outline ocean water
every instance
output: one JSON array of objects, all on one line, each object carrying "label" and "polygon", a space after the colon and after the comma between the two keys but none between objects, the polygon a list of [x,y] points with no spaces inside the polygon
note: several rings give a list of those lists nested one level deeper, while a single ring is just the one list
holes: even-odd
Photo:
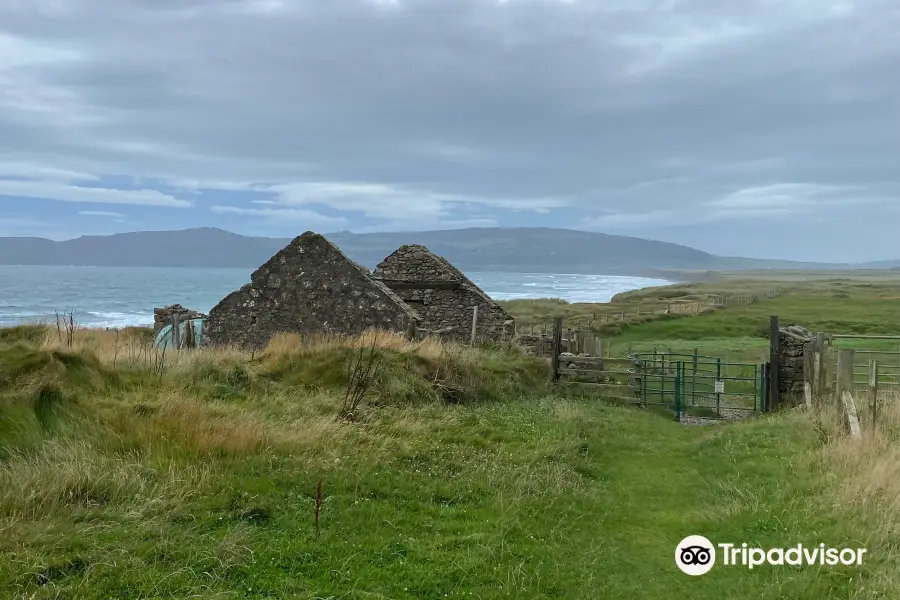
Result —
[{"label": "ocean water", "polygon": [[[144,268],[35,266],[0,266],[0,326],[43,321],[55,322],[55,312],[74,311],[76,322],[89,327],[118,327],[153,324],[153,308],[177,303],[206,313],[226,295],[249,281],[252,269]],[[662,280],[619,276],[480,272],[466,274],[496,300],[559,297],[571,302],[606,302],[618,292],[670,283]]]}]

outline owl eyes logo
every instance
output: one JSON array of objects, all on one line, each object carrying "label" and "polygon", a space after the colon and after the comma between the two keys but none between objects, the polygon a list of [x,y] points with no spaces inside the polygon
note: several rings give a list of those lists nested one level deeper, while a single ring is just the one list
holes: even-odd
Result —
[{"label": "owl eyes logo", "polygon": [[693,535],[695,536],[689,536],[680,542],[676,548],[675,555],[675,561],[678,568],[688,575],[695,576],[703,575],[713,568],[715,561],[715,552],[713,544],[706,537]]},{"label": "owl eyes logo", "polygon": [[702,566],[707,564],[711,559],[711,549],[700,546],[690,546],[681,550],[681,562],[686,565],[698,565]]}]

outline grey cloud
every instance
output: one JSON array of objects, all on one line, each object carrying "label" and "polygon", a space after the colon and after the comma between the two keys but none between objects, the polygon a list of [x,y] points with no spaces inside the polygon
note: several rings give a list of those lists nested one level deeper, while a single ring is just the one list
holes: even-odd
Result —
[{"label": "grey cloud", "polygon": [[[900,4],[892,0],[813,2],[806,0],[676,0],[603,2],[536,0],[424,0],[389,3],[370,0],[193,0],[188,2],[137,0],[35,0],[0,4],[0,32],[7,34],[3,48],[20,48],[17,60],[0,60],[0,156],[63,170],[154,178],[190,189],[281,190],[275,210],[301,210],[320,202],[394,222],[467,221],[458,212],[471,203],[509,216],[569,210],[572,224],[614,224],[633,233],[683,239],[668,214],[673,205],[700,212],[750,189],[780,189],[770,202],[810,203],[809,186],[828,186],[828,211],[860,197],[892,198],[898,196],[900,101]],[[321,181],[345,186],[345,196],[309,193]],[[765,212],[731,207],[728,219],[762,218]],[[365,194],[362,189],[389,189],[391,193]]]},{"label": "grey cloud", "polygon": [[192,206],[191,202],[154,190],[143,189],[137,190],[126,190],[98,187],[91,187],[39,181],[23,180],[0,180],[0,196],[6,196],[41,199],[68,202],[106,204],[139,205],[161,207],[187,208]]}]

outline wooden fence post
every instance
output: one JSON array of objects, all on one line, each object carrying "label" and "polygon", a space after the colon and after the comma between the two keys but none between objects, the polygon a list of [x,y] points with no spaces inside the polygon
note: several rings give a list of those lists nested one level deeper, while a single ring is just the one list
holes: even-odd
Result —
[{"label": "wooden fence post", "polygon": [[177,314],[173,314],[171,318],[171,322],[172,330],[171,338],[173,349],[177,350],[181,350],[181,339],[179,327],[179,318]]},{"label": "wooden fence post", "polygon": [[770,360],[769,375],[768,379],[769,387],[767,411],[770,411],[777,407],[780,402],[779,368],[780,358],[779,330],[780,330],[778,316],[770,316]]},{"label": "wooden fence post", "polygon": [[189,349],[192,349],[196,347],[196,335],[194,326],[194,322],[191,320],[186,321],[184,346]]},{"label": "wooden fence post", "polygon": [[818,351],[814,352],[813,365],[813,377],[811,382],[813,397],[817,399],[821,398],[824,394],[824,375],[823,354]]},{"label": "wooden fence post", "polygon": [[560,358],[562,331],[562,317],[555,317],[553,323],[553,328],[551,354],[551,377],[554,382],[558,381],[559,377]]},{"label": "wooden fence post", "polygon": [[815,348],[814,381],[813,385],[814,395],[821,398],[825,393],[825,371],[824,367],[825,345],[825,334],[817,331],[815,339]]},{"label": "wooden fence post", "polygon": [[842,392],[847,391],[852,393],[853,389],[853,373],[855,354],[854,349],[840,349],[838,354],[836,388],[835,386],[836,402],[840,404]]},{"label": "wooden fence post", "polygon": [[478,313],[478,307],[476,304],[473,308],[472,323],[470,341],[470,345],[475,345],[476,337],[476,332]]},{"label": "wooden fence post", "polygon": [[868,383],[870,399],[871,421],[873,429],[875,428],[877,418],[878,374],[878,363],[877,359],[870,360],[869,379]]},{"label": "wooden fence post", "polygon": [[835,392],[835,400],[840,413],[840,423],[852,437],[859,437],[860,433],[857,410],[853,396],[855,351],[851,349],[840,349],[838,356],[837,376]]},{"label": "wooden fence post", "polygon": [[812,406],[813,398],[813,388],[815,380],[815,341],[804,344],[803,355],[803,372],[804,394],[804,400],[807,407]]}]

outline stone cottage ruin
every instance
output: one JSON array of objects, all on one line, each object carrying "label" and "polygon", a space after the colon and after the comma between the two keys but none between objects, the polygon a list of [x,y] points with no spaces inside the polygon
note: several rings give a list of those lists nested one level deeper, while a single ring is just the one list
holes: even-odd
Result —
[{"label": "stone cottage ruin", "polygon": [[164,307],[154,309],[154,331],[158,332],[166,326],[172,324],[174,317],[181,321],[196,319],[201,319],[206,317],[201,313],[184,307],[179,304],[175,304]]},{"label": "stone cottage ruin", "polygon": [[329,333],[357,335],[371,328],[407,333],[411,325],[419,326],[419,317],[400,297],[371,275],[367,269],[350,260],[339,248],[319,234],[308,231],[295,239],[252,274],[251,282],[226,297],[211,310],[204,331],[210,344],[232,345],[248,349],[262,349],[276,333],[283,332],[304,334]]},{"label": "stone cottage ruin", "polygon": [[475,318],[475,336],[477,341],[490,341],[511,340],[514,334],[514,320],[483,291],[460,271],[443,258],[434,254],[422,245],[404,245],[381,262],[374,271],[374,277],[394,292],[422,318],[421,326],[425,333],[436,334],[446,339],[461,341],[469,341],[472,331],[473,315],[477,306]]}]

